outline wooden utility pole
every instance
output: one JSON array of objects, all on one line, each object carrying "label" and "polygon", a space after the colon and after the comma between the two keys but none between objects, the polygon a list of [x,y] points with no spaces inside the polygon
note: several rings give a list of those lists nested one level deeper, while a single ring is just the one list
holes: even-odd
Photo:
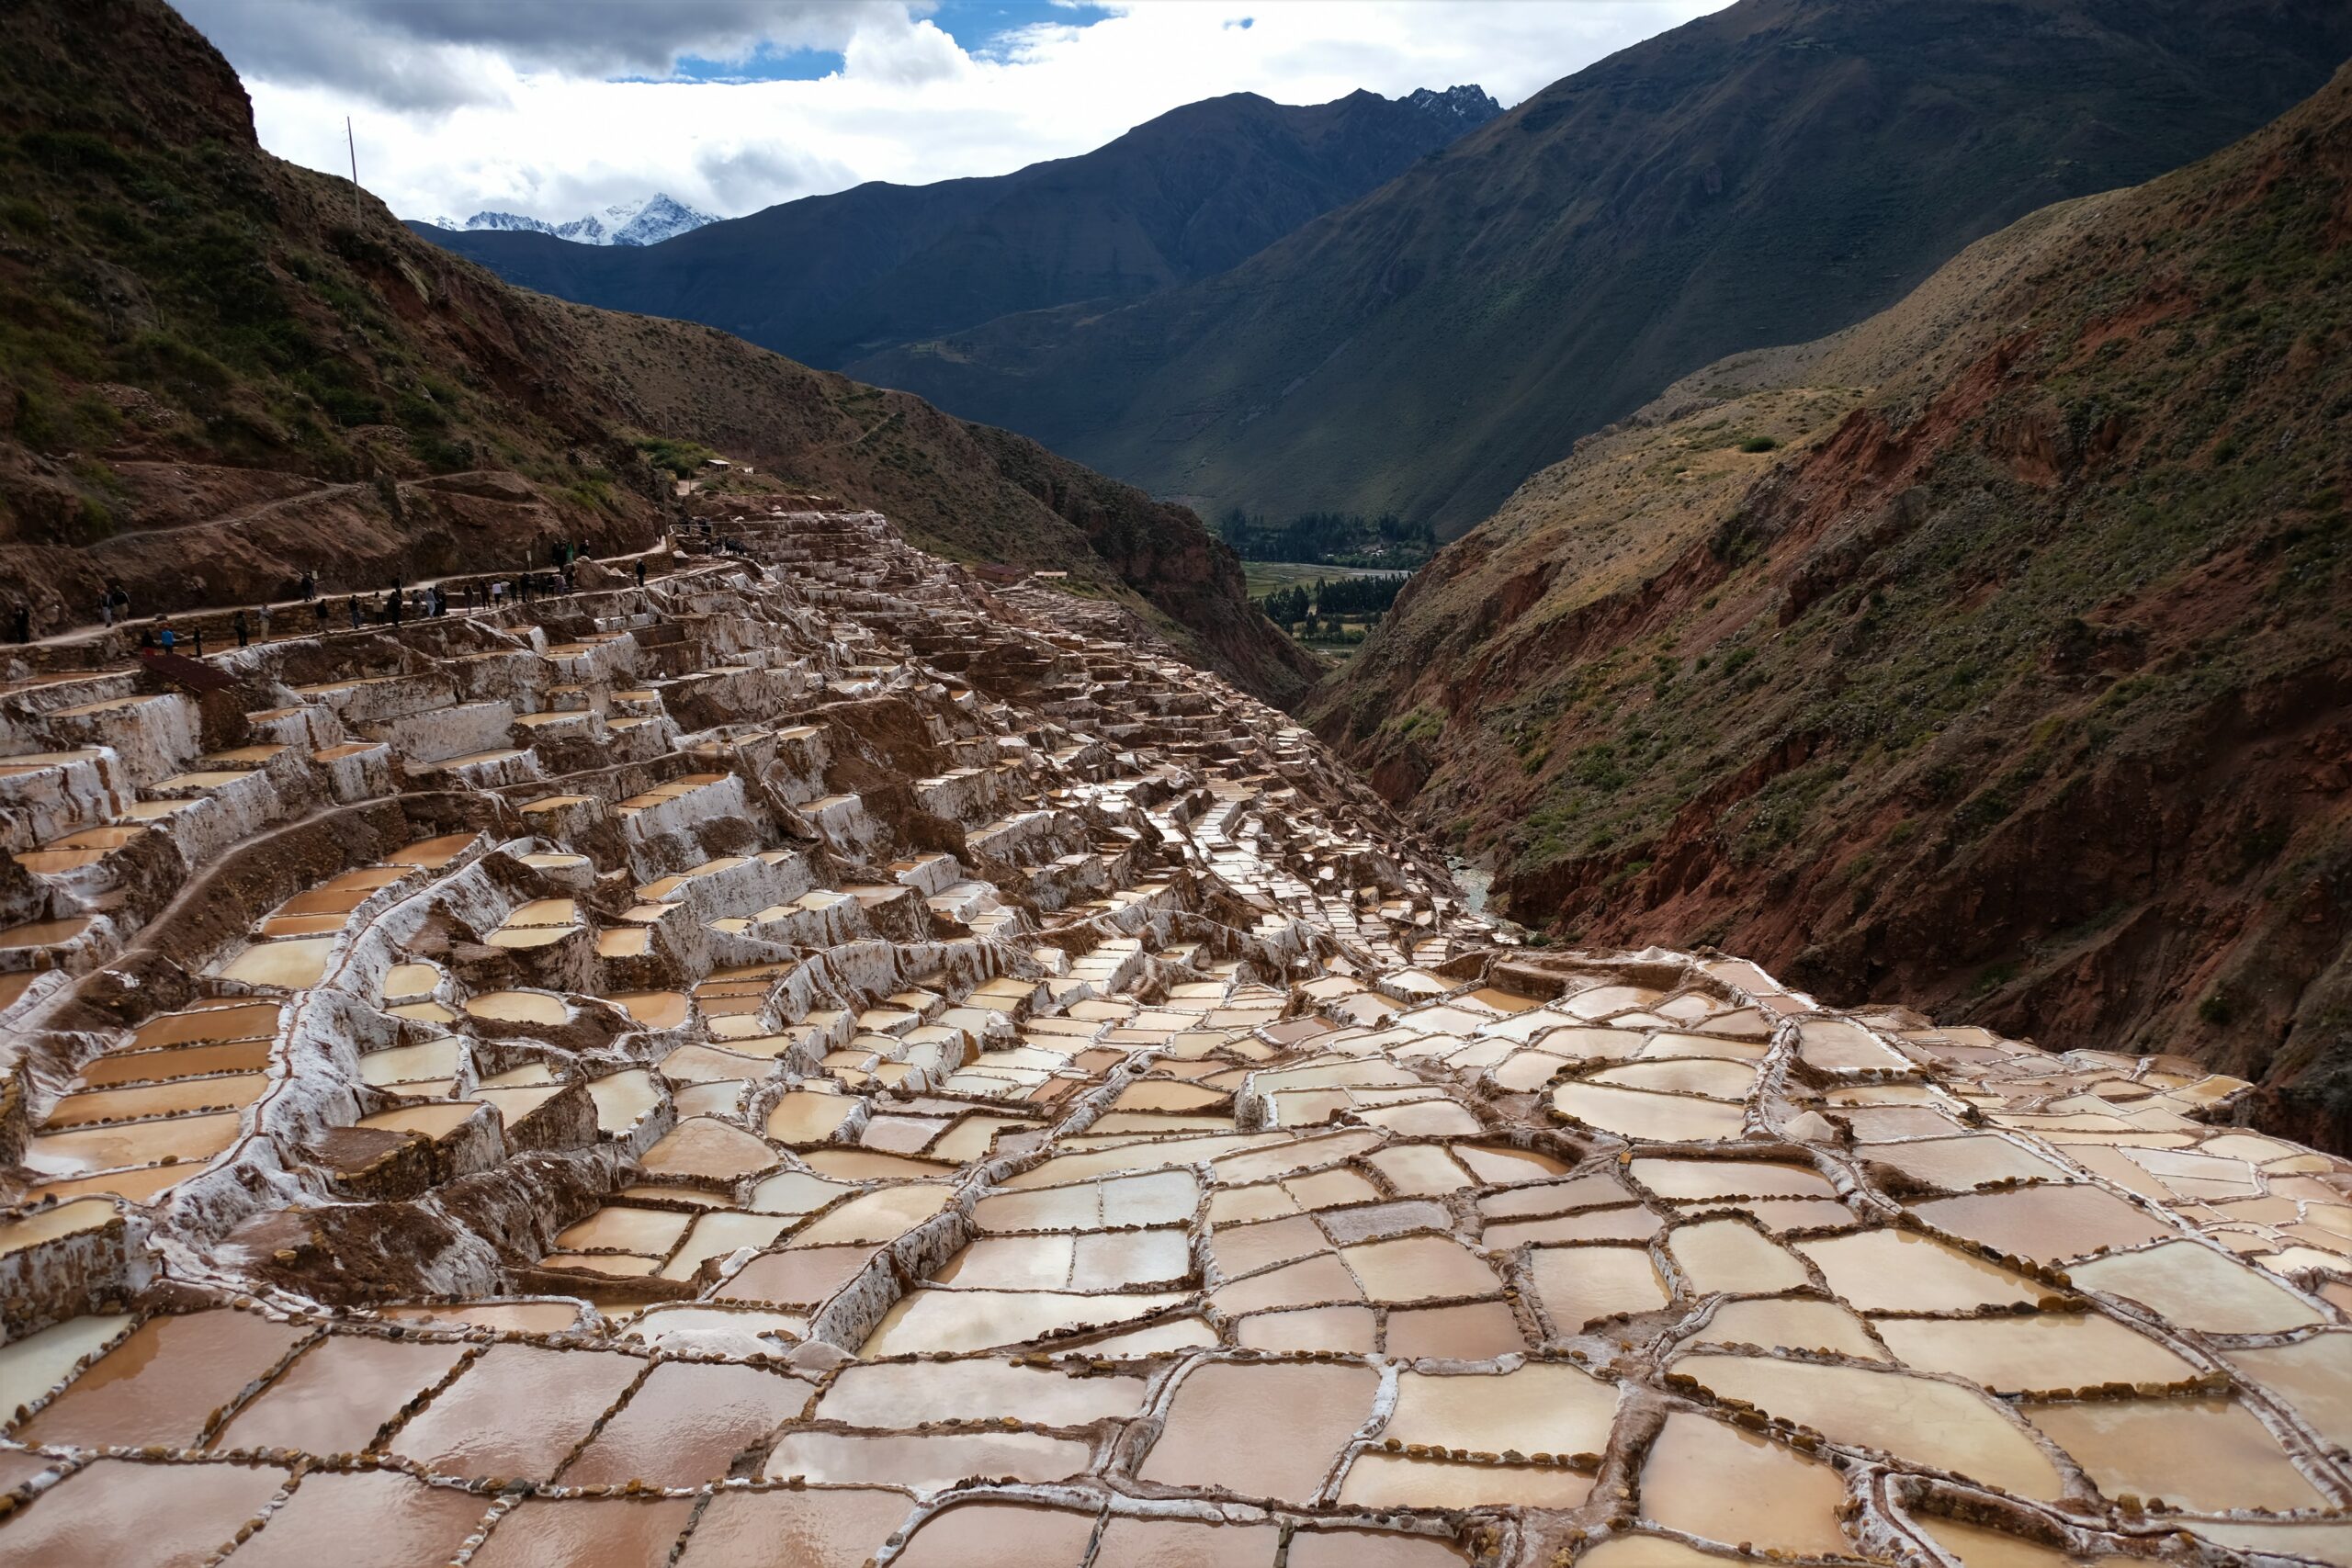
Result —
[{"label": "wooden utility pole", "polygon": [[349,152],[353,190],[354,223],[355,232],[361,225],[360,198],[360,189],[356,169],[356,141],[350,118],[346,116],[347,149]]}]

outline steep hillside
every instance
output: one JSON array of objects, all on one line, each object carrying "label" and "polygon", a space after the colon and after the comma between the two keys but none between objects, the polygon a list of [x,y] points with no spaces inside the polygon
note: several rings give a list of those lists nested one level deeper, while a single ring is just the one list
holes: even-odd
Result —
[{"label": "steep hillside", "polygon": [[1195,103],[1167,113],[1081,156],[1039,164],[1006,175],[906,186],[877,183],[777,206],[646,250],[582,252],[540,235],[417,231],[526,287],[594,305],[703,321],[812,364],[831,367],[893,344],[973,326],[1002,315],[1087,300],[1120,301],[1227,269],[1321,213],[1363,195],[1419,158],[1502,112],[1477,87],[1386,99],[1363,90],[1326,105],[1287,107],[1248,93]]},{"label": "steep hillside", "polygon": [[974,428],[920,401],[820,373],[701,327],[611,315],[526,294],[424,242],[347,184],[273,160],[255,145],[248,103],[230,67],[175,14],[152,0],[0,8],[0,597],[26,599],[44,631],[92,618],[102,583],[119,579],[143,611],[285,592],[308,566],[330,587],[379,589],[396,577],[506,564],[560,533],[606,545],[650,538],[671,511],[670,475],[649,462],[701,444],[746,461],[782,489],[812,488],[888,510],[926,544],[960,559],[1068,570],[1078,591],[1120,599],[1244,684],[1280,700],[1302,689],[1313,667],[1245,604],[1238,563],[1193,517],[1001,433]]},{"label": "steep hillside", "polygon": [[1962,1019],[2117,1048],[2183,1051],[2267,1085],[2271,1122],[2338,1146],[2352,1143],[2352,67],[2276,125],[2206,162],[2143,187],[2050,209],[1971,248],[1895,309],[1833,340],[1715,366],[1526,484],[1493,519],[1442,553],[1314,712],[1316,727],[1497,872],[1496,895],[1516,917],[1572,940],[1712,942],[1754,953],[1842,1001],[1901,991]]},{"label": "steep hillside", "polygon": [[1230,272],[1114,310],[1041,311],[847,363],[849,374],[919,392],[962,414],[1014,428],[1124,479],[1216,512],[1391,511],[1459,533],[1585,434],[1641,406],[1676,378],[1742,348],[1811,339],[1889,305],[1970,242],[2049,202],[2149,179],[2253,130],[2316,88],[2352,50],[2352,10],[2336,0],[1744,0],[1566,78],[1356,204],[1318,220]]}]

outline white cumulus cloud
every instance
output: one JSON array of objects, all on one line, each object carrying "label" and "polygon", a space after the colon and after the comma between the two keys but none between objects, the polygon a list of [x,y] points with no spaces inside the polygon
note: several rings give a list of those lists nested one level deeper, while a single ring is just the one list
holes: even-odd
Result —
[{"label": "white cumulus cloud", "polygon": [[[1001,32],[970,50],[956,42],[953,0],[613,0],[585,5],[542,0],[175,0],[238,68],[253,98],[263,144],[296,163],[342,173],[345,115],[356,124],[361,182],[404,217],[461,216],[489,207],[559,220],[659,189],[703,209],[733,214],[877,178],[907,184],[994,173],[1085,152],[1170,108],[1224,93],[1252,92],[1286,103],[1324,102],[1362,87],[1388,96],[1476,82],[1509,106],[1609,53],[1722,6],[1725,0],[1127,0]],[[736,62],[747,77],[797,50],[840,56],[840,67],[811,80],[684,80],[680,61]]]}]

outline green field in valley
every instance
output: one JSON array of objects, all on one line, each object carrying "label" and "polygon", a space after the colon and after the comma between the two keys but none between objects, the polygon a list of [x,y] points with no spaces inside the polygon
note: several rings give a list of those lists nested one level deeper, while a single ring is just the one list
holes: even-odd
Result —
[{"label": "green field in valley", "polygon": [[1366,577],[1390,574],[1380,570],[1284,561],[1246,560],[1242,562],[1247,594],[1253,600],[1261,598],[1270,592],[1300,583],[1311,584],[1318,579],[1332,580],[1347,577]]}]

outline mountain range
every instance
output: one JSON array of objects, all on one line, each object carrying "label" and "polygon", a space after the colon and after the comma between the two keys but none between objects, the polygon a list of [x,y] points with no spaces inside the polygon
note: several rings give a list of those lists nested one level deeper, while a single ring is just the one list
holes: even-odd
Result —
[{"label": "mountain range", "polygon": [[655,248],[586,252],[537,233],[451,232],[421,227],[419,232],[526,287],[601,307],[702,321],[813,365],[831,367],[914,339],[971,328],[1003,315],[1091,300],[1120,301],[1224,271],[1319,214],[1356,198],[1502,111],[1480,88],[1460,86],[1390,99],[1361,91],[1331,103],[1301,107],[1244,93],[1194,103],[1148,121],[1094,152],[999,175],[911,186],[876,182],[712,224]]},{"label": "mountain range", "polygon": [[2352,1145],[2352,66],[2280,121],[2206,161],[2143,186],[2051,206],[1965,250],[1887,311],[1815,344],[1737,355],[1700,371],[1522,485],[1493,517],[1441,552],[1309,715],[1382,788],[1493,871],[1497,902],[1552,938],[1584,945],[1712,942],[1753,956],[1845,1006],[1899,993],[1952,1019],[2054,1041],[2184,1055],[2265,1084],[2261,1124],[2338,1147]]},{"label": "mountain range", "polygon": [[508,211],[483,209],[462,220],[446,217],[419,222],[450,232],[531,232],[587,245],[633,247],[655,244],[721,220],[682,204],[663,192],[651,197],[613,204],[597,212],[559,224]]},{"label": "mountain range", "polygon": [[1244,96],[1189,105],[1088,154],[989,179],[862,187],[719,223],[652,250],[587,252],[528,234],[432,235],[525,286],[613,309],[692,319],[1025,434],[1141,487],[1216,513],[1389,513],[1459,534],[1588,432],[1634,411],[1676,378],[1731,352],[1814,338],[1891,304],[1967,243],[2049,202],[2143,181],[2249,133],[2316,88],[2352,49],[2352,9],[2334,0],[1744,0],[1569,75],[1501,115],[1475,88],[1392,102],[1365,94],[1302,110]]},{"label": "mountain range", "polygon": [[916,391],[962,414],[1017,429],[1121,478],[1211,511],[1393,513],[1458,534],[1587,433],[1641,406],[1674,379],[1731,352],[1816,337],[1894,302],[1968,243],[2048,202],[2146,180],[2255,130],[2316,88],[2352,49],[2352,9],[2334,0],[1743,0],[1560,81],[1357,202],[1326,214],[1231,269],[1109,310],[1091,306],[1019,316],[847,361],[849,374]]},{"label": "mountain range", "polygon": [[119,581],[142,613],[287,596],[308,568],[329,592],[379,592],[395,581],[538,558],[558,536],[605,549],[646,543],[679,515],[673,478],[715,450],[737,461],[733,505],[762,507],[814,494],[885,510],[923,546],[965,562],[1068,571],[1072,591],[1121,605],[1191,656],[1276,702],[1296,698],[1316,666],[1246,604],[1238,560],[1192,516],[1004,432],[967,424],[916,399],[817,371],[700,325],[615,314],[518,290],[418,236],[346,181],[276,160],[257,145],[248,97],[228,62],[163,0],[0,6],[0,597],[24,604],[41,632],[90,620],[104,584]]}]

